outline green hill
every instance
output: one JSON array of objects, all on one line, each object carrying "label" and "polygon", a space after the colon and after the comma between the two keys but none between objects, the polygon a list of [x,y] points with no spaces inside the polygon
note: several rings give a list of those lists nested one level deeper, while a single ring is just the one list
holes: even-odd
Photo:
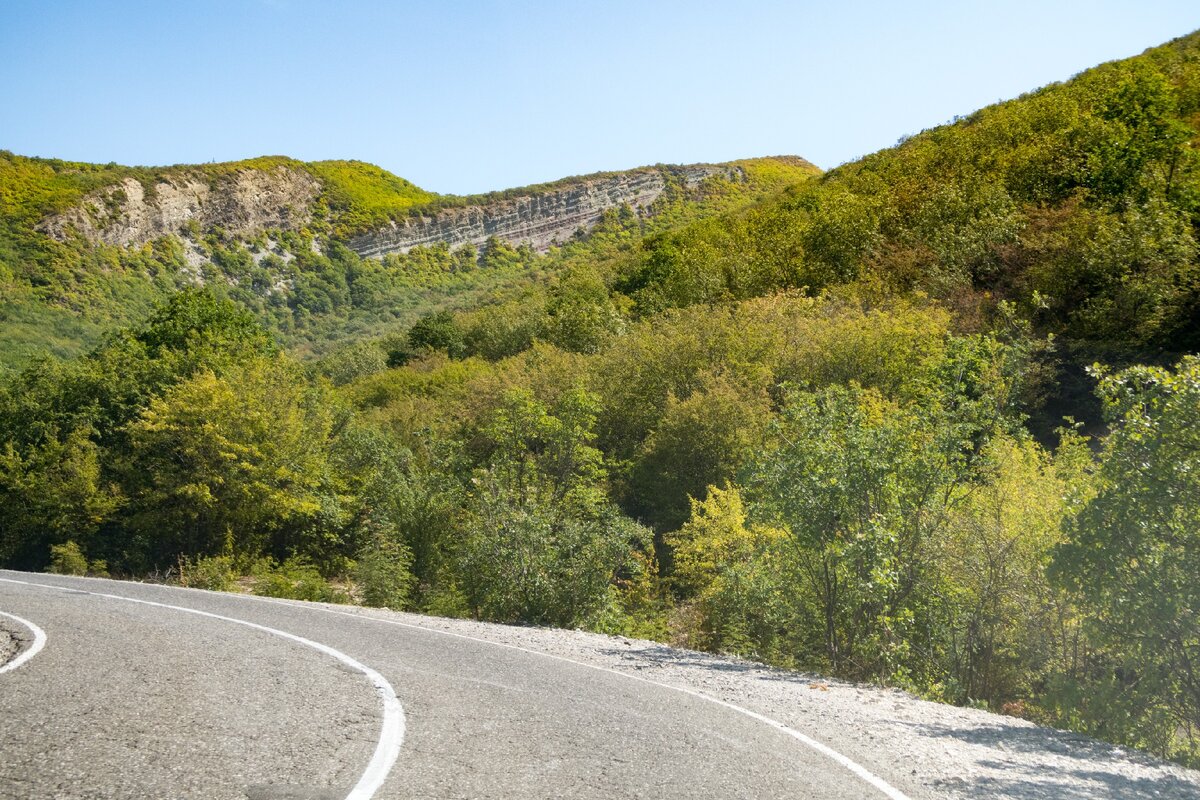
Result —
[{"label": "green hill", "polygon": [[[546,258],[530,253],[481,260],[478,246],[452,256],[449,247],[435,241],[408,257],[399,254],[385,265],[361,259],[346,246],[352,237],[423,215],[433,216],[467,206],[488,207],[518,198],[542,195],[638,173],[603,173],[473,197],[437,196],[373,165],[355,161],[302,162],[275,156],[228,163],[151,168],[85,164],[23,157],[2,151],[0,161],[0,330],[7,345],[0,359],[0,371],[18,368],[40,353],[72,356],[96,341],[106,327],[145,317],[152,304],[185,286],[210,285],[251,310],[291,346],[320,351],[339,341],[384,333],[413,320],[419,309],[438,308],[518,280],[533,267],[553,269]],[[619,223],[628,239],[744,204],[818,171],[800,159],[757,159],[730,165],[740,180],[707,180],[700,191],[670,191],[646,213]],[[505,269],[475,269],[481,264]]]},{"label": "green hill", "polygon": [[1194,33],[1129,60],[1105,64],[1069,80],[981,110],[906,139],[894,147],[840,167],[744,214],[702,224],[649,241],[641,257],[622,271],[617,286],[648,310],[801,287],[810,292],[854,282],[886,293],[920,291],[952,303],[966,316],[990,313],[1001,299],[1014,302],[1043,329],[1075,338],[1185,351],[1200,347],[1200,305],[1195,230],[1200,209],[1200,35]]}]

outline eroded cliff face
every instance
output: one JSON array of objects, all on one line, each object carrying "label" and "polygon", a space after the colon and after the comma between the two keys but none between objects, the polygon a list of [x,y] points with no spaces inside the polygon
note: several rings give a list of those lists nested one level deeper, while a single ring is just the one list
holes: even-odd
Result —
[{"label": "eroded cliff face", "polygon": [[726,165],[692,165],[655,167],[579,181],[558,189],[500,200],[491,203],[444,209],[432,215],[413,217],[350,239],[348,245],[362,257],[378,257],[391,253],[406,252],[414,247],[444,242],[453,248],[466,244],[481,245],[493,236],[515,245],[526,243],[542,253],[554,244],[568,241],[580,230],[589,231],[607,210],[627,205],[637,210],[645,209],[665,193],[670,181],[676,181],[686,188],[694,189],[706,179],[718,175],[730,178],[742,177],[742,168]]},{"label": "eroded cliff face", "polygon": [[[313,221],[313,208],[323,189],[319,178],[301,169],[280,166],[273,169],[243,169],[215,178],[187,168],[169,172],[148,185],[132,177],[87,195],[76,207],[44,219],[37,229],[61,241],[78,234],[93,242],[119,246],[138,246],[168,234],[190,239],[189,227],[204,231],[218,227],[235,236],[254,236],[267,229],[298,230]],[[737,165],[704,165],[658,166],[580,179],[547,189],[466,206],[449,207],[425,215],[409,217],[351,238],[347,244],[361,256],[376,257],[443,242],[454,248],[467,244],[483,245],[491,236],[544,251],[594,227],[606,211],[626,205],[643,212],[672,187],[696,192],[706,179],[717,176],[740,180],[745,172]]]},{"label": "eroded cliff face", "polygon": [[271,170],[245,169],[214,179],[199,174],[183,172],[154,182],[149,190],[138,180],[128,177],[120,183],[90,194],[76,207],[43,220],[39,230],[59,240],[65,240],[74,232],[92,241],[121,246],[137,246],[164,235],[177,234],[193,220],[202,230],[218,226],[235,235],[254,235],[266,229],[298,230],[311,220],[311,208],[321,189],[320,183],[310,174],[301,170],[279,167]]}]

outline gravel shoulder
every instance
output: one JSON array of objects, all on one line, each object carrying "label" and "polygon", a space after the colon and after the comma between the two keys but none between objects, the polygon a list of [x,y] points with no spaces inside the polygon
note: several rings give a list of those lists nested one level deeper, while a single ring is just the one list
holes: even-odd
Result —
[{"label": "gravel shoulder", "polygon": [[[944,798],[1200,800],[1200,774],[1132,751],[1010,717],[923,701],[901,691],[856,685],[644,641],[575,631],[498,625],[370,609],[267,599],[141,584],[13,574],[24,579],[69,590],[64,597],[44,589],[0,592],[46,624],[51,644],[36,660],[10,675],[12,691],[0,693],[0,741],[8,720],[33,720],[33,728],[10,731],[9,756],[0,757],[0,797],[42,767],[61,776],[66,760],[93,766],[104,741],[72,731],[89,712],[103,712],[94,731],[115,732],[113,713],[98,705],[95,688],[113,686],[117,696],[143,699],[122,730],[139,732],[138,752],[165,741],[197,769],[195,787],[206,785],[195,756],[223,741],[259,745],[263,773],[278,778],[236,777],[242,791],[269,782],[273,799],[281,788],[346,786],[368,756],[377,723],[377,700],[359,675],[348,676],[320,655],[193,618],[146,613],[145,607],[102,602],[72,588],[163,601],[259,622],[339,648],[384,674],[396,688],[410,723],[398,761],[380,797],[444,798],[521,797],[781,797],[856,800],[883,796],[830,758],[763,721],[707,702],[696,694],[770,719],[835,750],[913,800]],[[94,678],[99,658],[114,650],[105,681],[74,688],[73,665],[87,663]],[[145,781],[114,762],[113,797]],[[171,724],[145,729],[152,702],[159,699]],[[279,775],[281,745],[272,732],[282,733],[289,767]],[[208,759],[228,778],[229,766],[217,753]],[[215,700],[224,711],[214,719],[204,713]],[[180,714],[180,697],[194,701],[188,715]],[[130,639],[114,649],[107,642],[115,634]],[[316,733],[302,748],[295,739],[300,733]],[[30,755],[26,764],[15,758],[18,747]]]},{"label": "gravel shoulder", "polygon": [[0,617],[0,667],[2,667],[18,655],[21,649],[21,644],[14,633],[9,630],[6,620]]},{"label": "gravel shoulder", "polygon": [[916,798],[1011,798],[1015,800],[1061,799],[1167,800],[1200,798],[1200,773],[1075,733],[1047,728],[1021,719],[922,700],[900,690],[850,684],[805,673],[769,668],[749,661],[672,648],[656,642],[573,631],[505,626],[368,609],[349,612],[494,642],[562,658],[701,693],[763,714],[809,735],[842,752]]}]

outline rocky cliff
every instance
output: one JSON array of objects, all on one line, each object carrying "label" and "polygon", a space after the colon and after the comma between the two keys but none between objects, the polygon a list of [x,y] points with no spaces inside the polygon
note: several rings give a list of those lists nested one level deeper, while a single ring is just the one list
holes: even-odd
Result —
[{"label": "rocky cliff", "polygon": [[235,235],[253,235],[265,229],[297,230],[312,219],[311,208],[321,190],[320,182],[306,171],[281,166],[273,169],[245,169],[217,177],[185,171],[173,172],[144,183],[132,177],[87,195],[79,205],[44,220],[37,229],[59,240],[65,240],[74,232],[92,241],[121,246],[139,245],[165,235],[180,233],[184,226],[194,223],[202,229],[220,227]]},{"label": "rocky cliff", "polygon": [[565,242],[581,230],[586,231],[593,227],[607,210],[626,205],[642,211],[664,194],[671,183],[693,190],[706,179],[717,175],[739,179],[744,173],[740,167],[728,165],[691,165],[654,167],[582,179],[545,190],[467,206],[446,208],[434,214],[411,217],[350,239],[349,246],[361,256],[376,257],[439,242],[455,247],[470,243],[478,246],[494,236],[516,245],[527,243],[538,251],[544,251],[557,242]]},{"label": "rocky cliff", "polygon": [[[237,168],[214,174],[195,167],[171,168],[138,177],[125,177],[88,194],[68,210],[43,219],[37,229],[61,241],[78,234],[93,242],[122,246],[139,246],[161,236],[175,234],[189,238],[188,230],[206,231],[216,227],[236,236],[252,236],[269,229],[296,230],[314,223],[314,208],[333,206],[338,190],[298,162],[294,165]],[[738,180],[747,176],[742,165],[657,166],[563,180],[554,184],[465,199],[436,198],[423,214],[404,216],[402,212],[347,240],[350,247],[363,257],[377,257],[435,243],[481,245],[492,236],[543,251],[595,226],[606,211],[626,205],[643,214],[670,189],[701,195],[704,180],[717,176]]]}]

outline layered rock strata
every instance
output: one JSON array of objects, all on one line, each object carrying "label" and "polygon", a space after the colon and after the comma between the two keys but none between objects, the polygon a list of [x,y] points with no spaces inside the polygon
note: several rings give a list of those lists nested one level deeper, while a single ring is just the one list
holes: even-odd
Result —
[{"label": "layered rock strata", "polygon": [[636,210],[645,210],[663,195],[672,180],[693,190],[706,179],[718,175],[733,179],[742,177],[742,168],[728,165],[691,165],[654,167],[581,180],[558,188],[471,206],[447,208],[431,215],[415,216],[349,239],[349,246],[363,257],[378,257],[391,253],[406,252],[414,247],[444,242],[453,248],[467,244],[480,245],[493,236],[515,245],[527,244],[543,252],[554,244],[568,241],[579,231],[589,231],[608,210],[626,205]]},{"label": "layered rock strata", "polygon": [[[207,231],[217,226],[236,236],[254,236],[267,229],[298,230],[312,222],[314,205],[323,190],[320,181],[307,171],[280,166],[273,169],[244,169],[214,178],[198,172],[182,171],[148,184],[131,177],[87,195],[78,206],[45,219],[37,229],[61,241],[77,234],[93,242],[119,246],[139,246],[164,235],[185,234],[190,226]],[[408,217],[350,238],[348,245],[361,256],[372,257],[407,251],[417,246],[445,243],[453,248],[468,244],[480,246],[493,236],[515,245],[527,244],[542,252],[596,226],[606,211],[625,206],[644,214],[672,185],[694,193],[707,178],[718,176],[736,180],[745,178],[740,166],[703,164],[684,166],[659,166],[582,178],[543,189]]]}]

